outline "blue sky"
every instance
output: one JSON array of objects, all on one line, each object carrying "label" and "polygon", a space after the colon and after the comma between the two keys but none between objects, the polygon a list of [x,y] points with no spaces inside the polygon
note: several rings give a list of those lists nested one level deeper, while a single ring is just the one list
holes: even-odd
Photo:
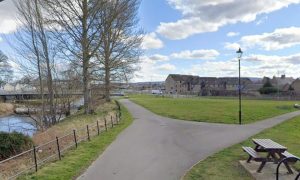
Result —
[{"label": "blue sky", "polygon": [[[273,76],[279,74],[296,77],[300,77],[300,22],[299,18],[300,6],[300,0],[214,0],[142,0],[139,11],[140,23],[146,34],[142,46],[145,53],[141,58],[140,69],[135,75],[132,81],[160,81],[165,79],[169,73],[201,75],[202,76],[238,76],[238,63],[236,57],[236,51],[240,46],[244,52],[242,60],[242,76],[253,77]],[[6,36],[10,36],[18,26],[13,23],[15,10],[10,0],[0,3],[0,34]],[[7,53],[13,58],[12,52],[8,48],[5,38],[0,39],[0,49]]]},{"label": "blue sky", "polygon": [[[148,1],[144,0],[141,4],[139,15],[141,20],[140,23],[146,32],[152,35],[149,39],[153,41],[153,34],[157,41],[161,41],[162,45],[158,43],[156,48],[154,42],[151,47],[146,48],[141,69],[137,74],[136,81],[149,80],[164,80],[169,73],[193,74],[203,76],[237,76],[237,70],[238,66],[235,52],[240,46],[244,51],[242,62],[242,75],[250,77],[254,77],[271,76],[284,73],[288,76],[300,77],[298,64],[300,63],[299,49],[300,39],[300,22],[298,13],[300,9],[300,1],[274,1],[268,0],[264,1],[256,0],[251,1],[241,0],[210,0],[206,1],[196,0],[154,0]],[[194,23],[189,23],[190,19],[194,19]],[[188,21],[185,23],[180,24],[180,21]],[[183,36],[179,31],[185,32]],[[206,25],[211,28],[205,28]]]}]

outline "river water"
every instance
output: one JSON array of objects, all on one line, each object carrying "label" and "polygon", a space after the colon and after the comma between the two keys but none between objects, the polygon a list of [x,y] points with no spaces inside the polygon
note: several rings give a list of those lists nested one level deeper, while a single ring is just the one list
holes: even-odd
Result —
[{"label": "river water", "polygon": [[[0,117],[0,131],[8,132],[12,132],[14,131],[22,133],[26,135],[33,136],[37,129],[35,123],[30,117],[18,115],[8,115],[10,116]],[[80,98],[72,103],[71,112],[73,113],[71,114],[76,113],[79,106],[83,105],[83,98]]]},{"label": "river water", "polygon": [[0,117],[0,131],[8,132],[12,132],[14,131],[22,133],[26,135],[32,136],[36,131],[36,129],[35,122],[29,117],[17,115],[8,115],[10,116]]}]

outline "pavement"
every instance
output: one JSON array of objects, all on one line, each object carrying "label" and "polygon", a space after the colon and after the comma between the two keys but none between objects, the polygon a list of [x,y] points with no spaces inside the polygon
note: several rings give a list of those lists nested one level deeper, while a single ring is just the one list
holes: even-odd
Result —
[{"label": "pavement", "polygon": [[235,125],[197,122],[178,120],[157,115],[127,99],[120,101],[129,111],[134,118],[134,122],[118,136],[116,140],[107,148],[78,179],[81,180],[178,180],[196,163],[221,150],[237,143],[241,142],[265,129],[272,127],[284,121],[300,115],[300,111],[293,112],[247,125]]}]

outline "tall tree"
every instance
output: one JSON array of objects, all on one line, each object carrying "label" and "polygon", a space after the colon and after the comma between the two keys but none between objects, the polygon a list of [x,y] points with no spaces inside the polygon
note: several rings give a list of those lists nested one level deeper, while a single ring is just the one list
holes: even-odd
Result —
[{"label": "tall tree", "polygon": [[43,4],[49,15],[49,23],[51,23],[51,28],[55,31],[55,35],[60,44],[60,49],[62,50],[62,54],[64,54],[72,60],[76,60],[79,62],[77,64],[82,67],[83,84],[84,102],[85,113],[91,113],[92,110],[90,100],[91,102],[91,63],[92,59],[99,48],[102,42],[102,36],[97,36],[102,33],[102,22],[96,17],[102,16],[103,12],[103,7],[107,2],[107,0],[44,0]]},{"label": "tall tree", "polygon": [[8,57],[0,50],[0,87],[1,87],[11,80],[13,77],[13,71],[11,66],[8,61]]},{"label": "tall tree", "polygon": [[[51,42],[51,33],[47,30],[47,26],[45,20],[40,0],[23,0],[21,1],[16,1],[19,16],[19,20],[23,25],[19,32],[15,34],[19,44],[19,45],[16,49],[23,58],[25,60],[27,60],[27,65],[22,64],[27,68],[38,74],[39,84],[40,90],[40,94],[42,98],[42,110],[43,126],[49,126],[57,122],[56,117],[56,111],[54,99],[54,95],[53,80],[52,74],[54,65],[54,58],[56,53],[55,46]],[[49,95],[47,101],[44,97],[45,92],[45,83],[47,88],[47,92]],[[46,116],[45,110],[46,104],[49,109],[50,113]]]},{"label": "tall tree", "polygon": [[135,66],[138,62],[140,54],[141,54],[140,47],[142,40],[142,31],[138,27],[138,19],[137,14],[139,6],[139,0],[117,0],[113,1],[110,1],[106,4],[104,13],[100,17],[103,24],[103,33],[100,35],[103,37],[103,41],[98,51],[97,58],[101,64],[100,69],[104,71],[104,75],[105,93],[106,101],[110,101],[111,81],[122,80],[127,80],[132,72],[136,69]]}]

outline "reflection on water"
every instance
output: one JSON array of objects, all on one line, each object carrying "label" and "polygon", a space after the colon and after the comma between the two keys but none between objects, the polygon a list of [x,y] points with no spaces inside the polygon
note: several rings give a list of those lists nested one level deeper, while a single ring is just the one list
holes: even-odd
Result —
[{"label": "reflection on water", "polygon": [[32,136],[36,131],[36,129],[34,121],[30,118],[25,116],[11,115],[10,116],[2,117],[0,117],[0,131],[8,132],[12,132],[14,131],[22,133],[26,135]]},{"label": "reflection on water", "polygon": [[[9,115],[11,116],[0,117],[0,131],[8,132],[12,132],[14,131],[22,133],[26,135],[32,136],[36,131],[36,129],[35,122],[30,118],[25,116],[15,115]],[[71,103],[71,114],[73,114],[77,112],[79,107],[82,105],[83,105],[83,98],[78,99]],[[65,115],[57,115],[57,119],[63,120],[65,117]]]}]

